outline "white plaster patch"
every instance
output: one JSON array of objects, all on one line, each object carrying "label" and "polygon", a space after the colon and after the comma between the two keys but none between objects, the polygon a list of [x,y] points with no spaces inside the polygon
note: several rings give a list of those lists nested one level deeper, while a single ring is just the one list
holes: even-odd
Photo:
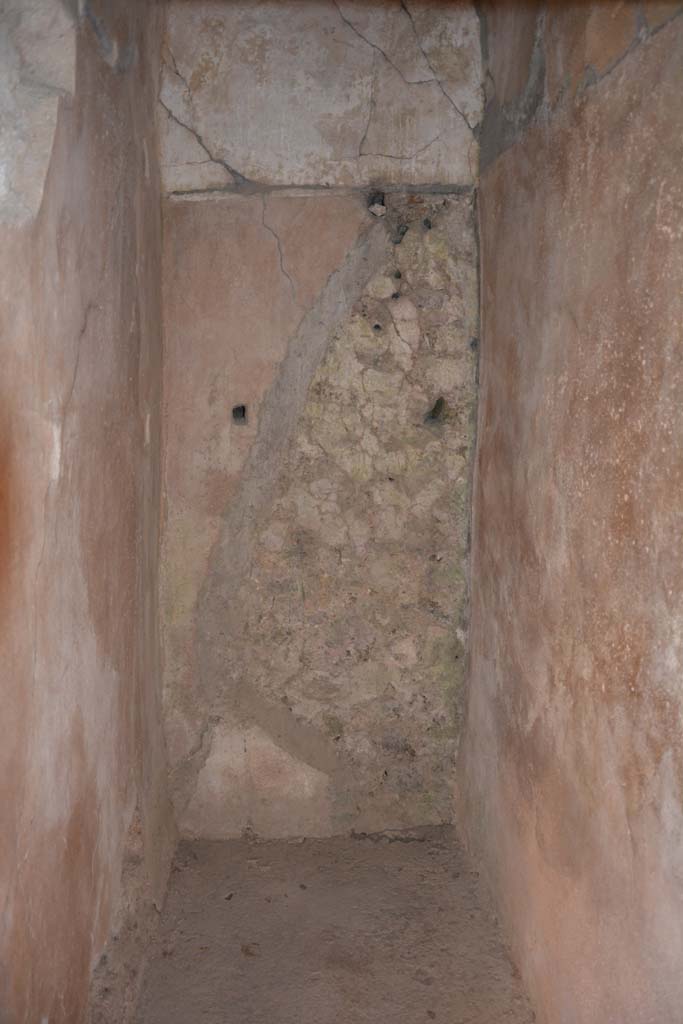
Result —
[{"label": "white plaster patch", "polygon": [[56,0],[6,0],[0,7],[0,149],[2,156],[0,175],[0,222],[23,222],[36,214],[40,206],[57,120],[59,96],[73,92],[75,82],[76,32],[74,21],[66,6]]},{"label": "white plaster patch", "polygon": [[50,459],[50,480],[54,482],[58,480],[61,474],[62,444],[62,430],[61,423],[52,422],[50,426],[51,436]]},{"label": "white plaster patch", "polygon": [[273,837],[315,836],[328,833],[330,827],[329,780],[324,773],[311,766],[298,761],[276,744],[270,736],[257,726],[245,728],[237,723],[222,721],[215,725],[208,757],[198,776],[196,788],[191,804],[181,816],[179,824],[184,834],[215,838],[238,837],[247,829]]}]

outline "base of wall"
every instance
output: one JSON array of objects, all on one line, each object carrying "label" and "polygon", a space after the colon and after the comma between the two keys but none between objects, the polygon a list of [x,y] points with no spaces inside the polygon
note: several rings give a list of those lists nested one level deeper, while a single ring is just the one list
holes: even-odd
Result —
[{"label": "base of wall", "polygon": [[136,811],[127,833],[122,863],[119,904],[110,937],[94,968],[91,978],[87,1024],[127,1024],[132,1020],[139,998],[144,971],[159,928],[160,915],[165,897],[174,849],[174,838],[169,835],[158,837],[159,842],[166,846],[162,873],[153,883],[145,859],[144,834],[140,812]]}]

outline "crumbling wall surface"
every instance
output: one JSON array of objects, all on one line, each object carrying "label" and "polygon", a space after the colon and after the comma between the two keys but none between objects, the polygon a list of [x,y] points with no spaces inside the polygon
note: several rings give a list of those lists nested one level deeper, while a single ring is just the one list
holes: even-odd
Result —
[{"label": "crumbling wall surface", "polygon": [[[516,14],[488,12],[489,106],[484,126],[481,207],[483,310],[479,444],[474,493],[470,699],[463,748],[462,802],[470,838],[494,886],[508,932],[543,1024],[679,1020],[683,1003],[683,650],[681,645],[683,428],[682,280],[683,268],[683,20],[676,6],[613,4],[541,9],[523,25]],[[509,64],[511,32],[528,58],[525,73]]]},{"label": "crumbling wall surface", "polygon": [[[129,944],[130,963],[117,962],[116,946],[130,943],[125,910],[134,903],[142,936],[163,893],[170,845],[163,737],[160,727],[158,621],[155,583],[158,541],[160,399],[160,209],[154,121],[158,36],[155,8],[122,1],[100,6],[85,4],[72,26],[74,62],[72,90],[53,76],[63,31],[44,37],[43,28],[53,26],[46,4],[5,5],[2,16],[15,14],[2,44],[16,46],[5,79],[18,90],[3,102],[26,114],[23,139],[3,135],[3,158],[22,157],[36,97],[24,108],[25,89],[42,95],[55,139],[45,177],[17,203],[18,178],[7,175],[13,191],[0,198],[0,318],[4,360],[0,409],[2,578],[0,584],[0,645],[4,684],[0,765],[0,1019],[11,1024],[21,1021],[73,1024],[85,1019],[90,973],[110,936],[114,953],[108,957],[110,999],[122,999],[96,1019],[126,1021],[141,950]],[[24,70],[17,76],[16,52]]]},{"label": "crumbling wall surface", "polygon": [[[200,332],[210,347],[187,361],[187,317],[169,324],[166,381],[168,518],[164,551],[164,605],[173,617],[165,635],[178,642],[178,675],[170,679],[165,698],[179,827],[189,835],[236,836],[246,827],[268,835],[316,834],[450,820],[453,761],[458,733],[465,633],[468,465],[472,437],[477,309],[476,266],[472,196],[388,197],[387,219],[374,225],[363,198],[285,198],[273,203],[268,215],[290,241],[282,246],[294,292],[304,294],[306,264],[339,259],[338,217],[341,213],[361,238],[300,325],[265,401],[252,403],[258,354],[245,330],[269,328],[262,308],[261,289],[268,284],[274,318],[293,301],[272,237],[260,227],[261,198],[219,200],[225,216],[206,211],[228,248],[241,208],[261,237],[251,250],[261,274],[253,284],[254,321],[249,317],[244,277],[232,284],[242,295],[236,351],[222,333],[234,299],[210,280],[204,285],[219,298]],[[187,404],[203,394],[208,407],[195,417],[196,443],[183,447]],[[229,426],[230,405],[246,395],[255,426]],[[253,444],[238,480],[221,470],[235,460],[240,435]],[[317,227],[315,246],[301,248],[300,231],[292,231],[304,214]],[[185,648],[184,617],[195,623],[196,646]],[[186,208],[172,215],[174,222],[196,222]],[[323,228],[334,233],[335,247],[322,247]],[[219,276],[234,276],[228,252]],[[179,254],[178,235],[167,234],[167,243]],[[210,230],[200,243],[215,253]],[[206,505],[198,508],[193,494],[202,494]]]},{"label": "crumbling wall surface", "polygon": [[[472,444],[477,336],[476,244],[472,184],[477,156],[475,135],[451,104],[458,103],[472,126],[478,124],[480,96],[476,14],[463,5],[319,3],[271,4],[170,4],[159,109],[166,190],[164,244],[164,512],[162,571],[164,710],[175,806],[182,833],[197,836],[328,834],[450,820],[452,766],[458,738],[465,633],[468,463]],[[436,118],[448,148],[426,146],[415,159],[404,157],[401,131],[421,131]],[[382,131],[398,148],[369,170],[358,153],[359,139]],[[372,173],[391,183],[367,209],[371,191],[359,187]],[[231,409],[243,405],[247,418],[234,422]],[[409,194],[401,186],[426,181]]]}]

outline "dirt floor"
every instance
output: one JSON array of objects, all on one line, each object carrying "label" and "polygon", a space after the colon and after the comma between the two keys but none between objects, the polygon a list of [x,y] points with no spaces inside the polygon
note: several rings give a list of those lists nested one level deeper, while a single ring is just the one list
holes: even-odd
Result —
[{"label": "dirt floor", "polygon": [[534,1020],[483,896],[478,877],[467,862],[452,829],[429,828],[407,832],[317,840],[255,842],[250,840],[184,843],[179,848],[161,927],[160,942],[146,976],[136,1024],[409,1024],[433,1021],[449,1024],[526,1024]]}]

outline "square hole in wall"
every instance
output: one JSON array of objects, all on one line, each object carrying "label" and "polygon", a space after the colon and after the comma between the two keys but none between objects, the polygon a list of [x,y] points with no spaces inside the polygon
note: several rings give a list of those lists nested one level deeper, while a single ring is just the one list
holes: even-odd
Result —
[{"label": "square hole in wall", "polygon": [[242,404],[233,406],[232,411],[232,418],[235,423],[239,425],[245,425],[247,422],[247,406]]}]

